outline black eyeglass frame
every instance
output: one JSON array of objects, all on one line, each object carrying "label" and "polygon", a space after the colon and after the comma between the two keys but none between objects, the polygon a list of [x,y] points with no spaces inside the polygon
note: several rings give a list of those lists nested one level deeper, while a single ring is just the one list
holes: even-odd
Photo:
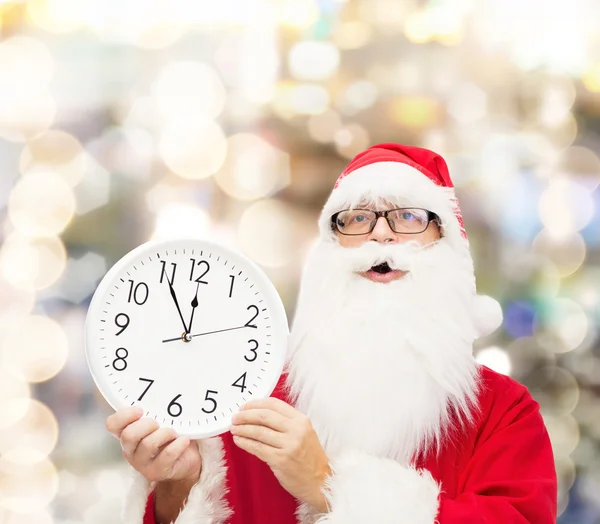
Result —
[{"label": "black eyeglass frame", "polygon": [[[430,222],[435,221],[441,227],[440,217],[435,213],[424,208],[410,207],[405,207],[403,208],[398,208],[382,211],[378,211],[370,209],[357,208],[353,209],[345,209],[337,212],[331,216],[331,225],[333,229],[346,236],[358,236],[370,234],[374,229],[380,217],[385,218],[391,230],[398,234],[418,234],[422,233],[428,229]],[[399,232],[394,229],[388,218],[388,214],[394,211],[400,211],[402,210],[420,210],[427,213],[428,220],[423,230],[416,232]],[[367,211],[375,214],[375,218],[371,223],[369,231],[362,233],[345,233],[340,230],[337,223],[337,219],[340,214],[348,211]]]}]

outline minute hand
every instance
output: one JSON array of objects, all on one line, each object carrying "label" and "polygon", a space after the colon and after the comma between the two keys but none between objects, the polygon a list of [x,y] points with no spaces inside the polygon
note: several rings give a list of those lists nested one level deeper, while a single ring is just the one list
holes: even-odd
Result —
[{"label": "minute hand", "polygon": [[181,320],[184,328],[184,332],[188,334],[188,330],[187,328],[181,312],[180,306],[179,306],[174,289],[171,283],[167,277],[166,279],[168,283],[170,291],[170,293],[174,301]]}]

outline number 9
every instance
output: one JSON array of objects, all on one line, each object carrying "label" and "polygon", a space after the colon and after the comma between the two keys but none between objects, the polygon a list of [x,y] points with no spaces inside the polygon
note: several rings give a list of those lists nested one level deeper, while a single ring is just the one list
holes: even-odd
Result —
[{"label": "number 9", "polygon": [[[128,315],[124,313],[120,313],[116,315],[115,320],[115,324],[121,329],[117,334],[116,332],[116,336],[120,335],[128,326],[129,325],[130,319]],[[126,319],[124,323],[119,323],[119,317],[125,317],[125,320]]]}]

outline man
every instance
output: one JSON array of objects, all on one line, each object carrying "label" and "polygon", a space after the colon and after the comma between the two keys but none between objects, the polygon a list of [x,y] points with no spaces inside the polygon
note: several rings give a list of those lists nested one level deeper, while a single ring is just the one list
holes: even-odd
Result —
[{"label": "man", "polygon": [[498,310],[476,295],[472,259],[446,164],[440,156],[426,149],[383,143],[357,156],[340,176],[320,218],[320,238],[307,260],[291,336],[286,371],[271,399],[252,400],[234,417],[231,432],[215,438],[192,443],[144,418],[134,408],[111,415],[106,425],[121,441],[124,456],[141,474],[126,502],[127,524],[206,524],[210,523],[251,524],[325,523],[332,524],[526,524],[552,524],[556,518],[556,476],[550,442],[537,404],[524,386],[475,362],[471,349],[474,339],[493,330],[500,321]]}]

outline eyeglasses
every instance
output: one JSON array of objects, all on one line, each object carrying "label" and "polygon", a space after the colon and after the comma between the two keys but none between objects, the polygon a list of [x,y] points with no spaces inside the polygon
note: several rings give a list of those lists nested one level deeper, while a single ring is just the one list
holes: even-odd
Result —
[{"label": "eyeglasses", "polygon": [[428,228],[430,221],[436,221],[439,225],[439,217],[434,213],[425,209],[417,208],[397,208],[384,211],[377,211],[365,209],[350,209],[340,211],[331,216],[331,220],[332,226],[340,233],[344,235],[362,235],[371,233],[380,217],[385,217],[391,229],[396,233],[409,234],[416,234],[424,232]]}]

